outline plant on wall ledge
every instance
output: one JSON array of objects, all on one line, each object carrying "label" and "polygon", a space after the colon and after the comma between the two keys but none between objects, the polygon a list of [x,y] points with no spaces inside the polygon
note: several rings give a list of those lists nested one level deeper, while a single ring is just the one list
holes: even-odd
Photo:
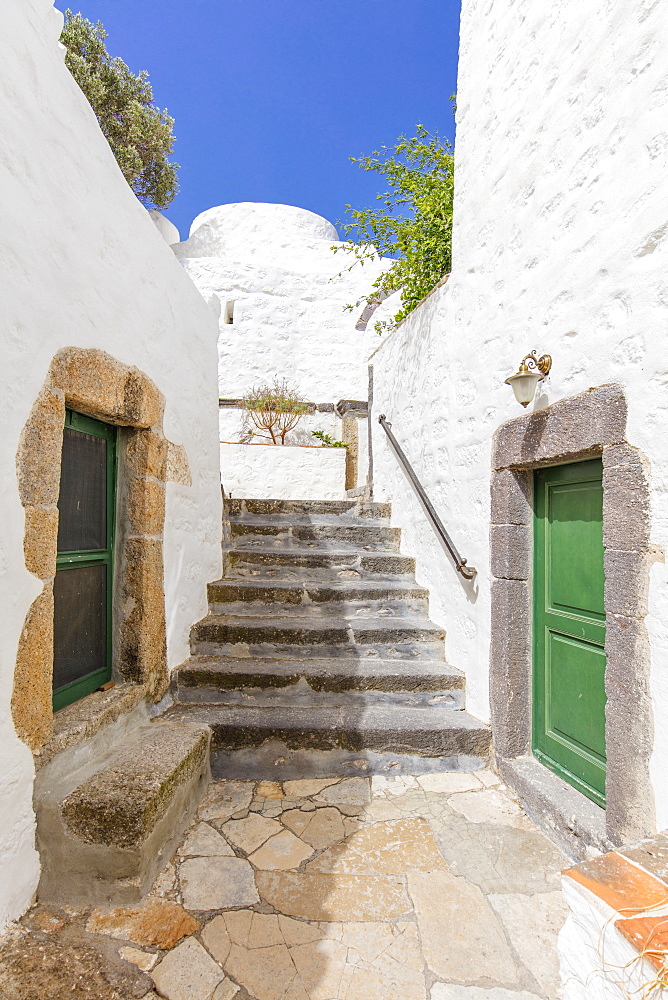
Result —
[{"label": "plant on wall ledge", "polygon": [[341,223],[345,238],[353,241],[331,249],[352,254],[356,258],[351,266],[383,256],[394,258],[393,262],[374,282],[368,294],[346,309],[353,310],[363,303],[378,304],[391,293],[400,291],[401,307],[392,320],[374,324],[379,334],[403,320],[451,269],[454,184],[454,151],[448,139],[429,132],[418,124],[414,138],[400,136],[392,147],[384,146],[369,156],[350,159],[363,170],[374,172],[386,179],[388,190],[377,195],[381,207],[360,209],[345,206],[352,222]]},{"label": "plant on wall ledge", "polygon": [[244,415],[245,441],[255,437],[270,441],[275,445],[285,445],[286,435],[295,428],[303,416],[313,408],[300,397],[299,393],[283,379],[276,379],[271,383],[265,383],[255,388],[243,397],[242,404]]},{"label": "plant on wall ledge", "polygon": [[322,430],[316,430],[311,432],[313,437],[321,441],[323,447],[347,448],[349,445],[341,441],[335,440],[327,433]]}]

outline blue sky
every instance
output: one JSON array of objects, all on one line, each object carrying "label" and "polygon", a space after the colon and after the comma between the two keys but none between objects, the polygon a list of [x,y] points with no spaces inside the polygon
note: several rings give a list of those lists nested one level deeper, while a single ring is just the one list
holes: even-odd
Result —
[{"label": "blue sky", "polygon": [[185,238],[194,215],[214,205],[238,201],[281,202],[307,208],[335,222],[344,217],[346,202],[359,207],[373,203],[380,181],[349,162],[349,156],[369,153],[421,122],[429,129],[454,137],[449,97],[455,91],[460,0],[162,0],[69,0],[73,10],[107,27],[109,54],[122,56],[134,72],[147,69],[157,103],[176,118],[174,158],[181,164],[179,196],[166,213]]}]

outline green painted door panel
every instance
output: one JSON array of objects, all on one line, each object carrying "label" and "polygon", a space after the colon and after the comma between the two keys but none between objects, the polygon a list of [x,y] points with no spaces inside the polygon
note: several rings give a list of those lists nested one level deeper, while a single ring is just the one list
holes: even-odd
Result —
[{"label": "green painted door panel", "polygon": [[598,803],[605,803],[605,632],[602,509],[602,460],[595,460],[540,470],[535,473],[534,613],[533,750],[538,759]]}]

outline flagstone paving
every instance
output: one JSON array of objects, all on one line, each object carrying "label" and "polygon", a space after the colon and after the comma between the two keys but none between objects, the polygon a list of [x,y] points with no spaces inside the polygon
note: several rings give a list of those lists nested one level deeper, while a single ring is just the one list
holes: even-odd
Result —
[{"label": "flagstone paving", "polygon": [[[167,1000],[555,1000],[560,996],[556,939],[566,915],[557,877],[567,859],[534,827],[491,770],[410,776],[251,782],[213,781],[191,829],[143,904],[107,912],[36,906],[8,938],[0,979],[2,1000],[29,1000],[42,995],[44,969],[50,969],[49,998],[94,997],[98,1000],[163,997]],[[16,957],[20,950],[33,957],[22,977]],[[55,952],[64,956],[58,969]]]}]

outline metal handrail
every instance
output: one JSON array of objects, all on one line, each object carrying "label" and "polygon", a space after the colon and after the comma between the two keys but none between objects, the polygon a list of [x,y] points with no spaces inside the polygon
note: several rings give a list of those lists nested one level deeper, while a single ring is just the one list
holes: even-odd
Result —
[{"label": "metal handrail", "polygon": [[378,421],[385,431],[405,471],[414,487],[423,506],[454,562],[456,569],[464,579],[469,580],[473,579],[477,572],[476,568],[467,566],[466,560],[462,558],[450,537],[421,484],[409,461],[398,442],[391,429],[392,424],[387,421],[385,414],[379,416]]}]

